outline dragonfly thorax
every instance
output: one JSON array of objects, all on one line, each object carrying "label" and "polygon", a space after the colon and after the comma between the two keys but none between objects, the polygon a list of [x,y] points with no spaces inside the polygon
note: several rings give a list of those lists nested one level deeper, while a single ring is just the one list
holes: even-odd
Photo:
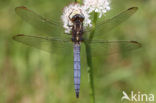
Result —
[{"label": "dragonfly thorax", "polygon": [[80,43],[83,39],[82,40],[83,30],[83,23],[84,19],[85,19],[83,15],[79,14],[74,15],[71,19],[72,24],[73,22],[72,31],[72,41],[75,43]]}]

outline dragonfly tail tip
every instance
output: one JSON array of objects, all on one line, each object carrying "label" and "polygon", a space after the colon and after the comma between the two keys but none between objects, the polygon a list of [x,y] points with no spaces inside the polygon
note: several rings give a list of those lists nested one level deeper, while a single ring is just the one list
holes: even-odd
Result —
[{"label": "dragonfly tail tip", "polygon": [[79,92],[76,92],[76,98],[79,98]]}]

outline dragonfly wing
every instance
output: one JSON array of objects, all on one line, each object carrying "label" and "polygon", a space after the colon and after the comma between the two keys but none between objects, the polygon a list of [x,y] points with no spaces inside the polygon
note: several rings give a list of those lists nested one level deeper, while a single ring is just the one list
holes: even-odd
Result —
[{"label": "dragonfly wing", "polygon": [[117,54],[126,54],[137,49],[141,47],[141,43],[137,42],[138,41],[124,40],[110,41],[106,41],[100,40],[102,41],[98,40],[99,41],[94,40],[96,41],[92,41],[90,44],[93,51],[93,55],[95,53],[96,55],[99,51],[99,54],[103,55],[106,54],[104,55]]},{"label": "dragonfly wing", "polygon": [[[97,23],[95,33],[95,35],[100,35],[102,33],[106,33],[110,31],[114,28],[116,27],[125,21],[136,12],[138,8],[136,7],[131,7],[133,8],[129,8],[128,10],[122,12],[116,16],[110,19],[102,21],[102,22]],[[92,32],[92,30],[90,30],[88,31]]]},{"label": "dragonfly wing", "polygon": [[58,33],[63,34],[62,31],[63,33],[63,29],[61,23],[61,22],[52,21],[44,18],[36,13],[27,8],[23,6],[21,7],[17,7],[15,8],[16,14],[20,16],[23,20],[30,24],[39,30],[44,33],[46,33],[46,35],[51,36],[58,35]]},{"label": "dragonfly wing", "polygon": [[48,52],[53,53],[57,52],[59,49],[62,53],[65,49],[72,49],[73,45],[70,39],[69,38],[65,39],[55,38],[44,37],[38,36],[32,36],[21,34],[17,35],[16,35],[12,38],[15,40],[22,43],[35,48],[43,50]]}]

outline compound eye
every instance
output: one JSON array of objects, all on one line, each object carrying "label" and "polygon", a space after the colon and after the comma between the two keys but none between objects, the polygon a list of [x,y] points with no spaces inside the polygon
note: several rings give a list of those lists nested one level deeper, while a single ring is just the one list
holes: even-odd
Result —
[{"label": "compound eye", "polygon": [[75,21],[76,20],[76,16],[73,16],[72,19],[72,21]]},{"label": "compound eye", "polygon": [[82,18],[81,16],[80,21],[83,22],[84,20],[83,16]]},{"label": "compound eye", "polygon": [[83,22],[85,18],[83,15],[79,15],[80,21]]}]

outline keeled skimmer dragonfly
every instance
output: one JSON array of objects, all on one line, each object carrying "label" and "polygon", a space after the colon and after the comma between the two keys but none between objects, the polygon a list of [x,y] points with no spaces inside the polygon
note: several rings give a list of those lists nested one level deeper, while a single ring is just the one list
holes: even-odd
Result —
[{"label": "keeled skimmer dragonfly", "polygon": [[[110,47],[115,44],[116,45],[121,45],[121,47],[124,47],[130,50],[138,48],[142,45],[136,41],[127,40],[115,41],[111,41],[99,40],[87,41],[89,40],[83,37],[86,35],[88,35],[88,33],[92,32],[92,29],[84,30],[83,27],[83,20],[86,19],[82,16],[78,14],[73,16],[73,17],[71,20],[75,26],[72,27],[72,38],[71,35],[64,35],[64,30],[63,30],[61,22],[53,21],[46,19],[32,11],[25,7],[17,7],[15,10],[17,14],[18,15],[24,20],[28,23],[40,30],[45,31],[43,32],[47,33],[47,36],[40,36],[42,35],[35,36],[20,34],[14,36],[13,39],[17,41],[36,48],[51,52],[51,54],[53,50],[54,52],[56,48],[50,49],[44,46],[49,45],[51,45],[51,47],[56,46],[60,47],[64,47],[69,46],[74,48],[74,82],[76,95],[77,99],[79,97],[80,81],[80,44],[84,42],[89,42],[90,45],[99,45],[102,47],[106,46]],[[137,11],[137,7],[132,7],[127,10],[122,12],[116,16],[110,19],[102,21],[97,23],[95,32],[95,36],[101,35],[102,32],[104,34],[109,31],[113,28],[117,26],[121,23],[128,19],[129,17]],[[62,33],[64,36],[64,38],[56,38],[59,36],[61,37]],[[42,44],[44,44],[44,45],[43,47]],[[77,33],[78,31],[78,35]]]}]

